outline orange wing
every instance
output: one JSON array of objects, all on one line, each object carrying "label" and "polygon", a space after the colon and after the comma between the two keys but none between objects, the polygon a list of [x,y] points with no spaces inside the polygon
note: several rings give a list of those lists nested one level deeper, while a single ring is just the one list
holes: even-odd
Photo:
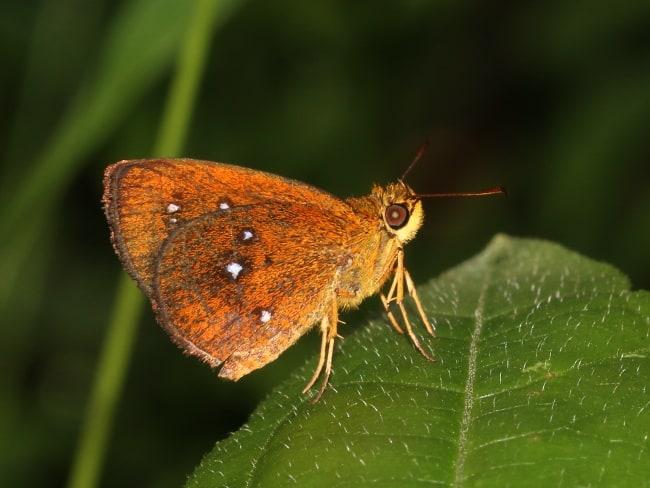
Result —
[{"label": "orange wing", "polygon": [[328,193],[306,184],[267,173],[225,164],[187,159],[151,159],[123,161],[108,167],[105,174],[103,199],[106,216],[111,228],[113,245],[125,268],[146,294],[150,296],[153,275],[160,249],[171,232],[186,222],[211,212],[228,207],[246,205],[268,201],[301,202],[311,202],[316,198],[327,208],[341,204],[341,200]]},{"label": "orange wing", "polygon": [[280,202],[273,202],[233,208],[206,215],[184,225],[170,235],[162,250],[154,278],[154,300],[158,305],[159,322],[183,348],[215,366],[223,362],[219,376],[236,379],[270,362],[291,345],[325,314],[325,308],[334,299],[336,274],[350,264],[350,256],[345,247],[346,237],[344,224],[310,205]]},{"label": "orange wing", "polygon": [[361,221],[347,203],[314,187],[270,174],[222,164],[187,160],[145,160],[119,162],[106,171],[104,202],[115,248],[126,269],[152,301],[158,320],[174,341],[191,354],[197,355],[213,366],[223,364],[219,376],[236,379],[270,362],[293,343],[324,315],[324,307],[334,299],[336,275],[353,261],[348,251],[350,236],[361,233]]}]

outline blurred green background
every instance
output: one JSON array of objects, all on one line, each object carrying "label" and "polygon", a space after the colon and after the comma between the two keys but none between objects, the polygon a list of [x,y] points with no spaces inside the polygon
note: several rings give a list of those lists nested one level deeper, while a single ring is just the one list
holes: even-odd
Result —
[{"label": "blurred green background", "polygon": [[[474,190],[499,184],[508,187],[509,198],[427,201],[425,226],[406,252],[406,264],[419,283],[476,253],[496,231],[552,239],[596,259],[609,261],[629,275],[635,288],[650,288],[650,2],[644,0],[597,2],[574,0],[538,2],[364,1],[274,2],[229,0],[214,25],[207,64],[182,155],[254,167],[309,182],[341,196],[366,194],[373,182],[384,183],[399,177],[425,138],[432,146],[408,180],[420,193]],[[100,202],[103,169],[121,159],[151,157],[177,56],[195,2],[170,0],[120,2],[44,0],[0,4],[0,155],[0,486],[60,486],[66,483],[121,270],[110,244]],[[101,482],[101,486],[179,486],[213,444],[244,423],[257,402],[298,365],[316,356],[317,338],[311,336],[271,365],[235,384],[220,380],[204,365],[180,354],[146,312],[118,407]],[[354,318],[381,313],[379,299],[373,299]]]}]

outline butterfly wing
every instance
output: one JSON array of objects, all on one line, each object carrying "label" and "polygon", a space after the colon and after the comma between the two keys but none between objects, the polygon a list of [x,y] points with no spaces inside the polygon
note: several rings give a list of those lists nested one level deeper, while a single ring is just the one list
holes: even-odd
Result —
[{"label": "butterfly wing", "polygon": [[325,308],[335,297],[334,283],[338,272],[350,263],[349,254],[345,249],[345,227],[333,217],[310,205],[281,202],[272,202],[223,210],[196,219],[179,228],[169,238],[163,247],[154,278],[154,299],[157,304],[159,321],[177,343],[214,366],[223,363],[219,376],[236,379],[270,362],[291,345],[325,314]]},{"label": "butterfly wing", "polygon": [[106,216],[111,228],[111,237],[113,245],[125,268],[147,295],[151,296],[153,275],[160,250],[169,234],[184,223],[216,210],[257,203],[270,200],[290,202],[308,202],[317,197],[326,207],[341,201],[335,196],[303,183],[271,174],[231,165],[186,159],[151,159],[123,161],[108,167],[105,174],[103,199]]},{"label": "butterfly wing", "polygon": [[159,321],[175,342],[189,353],[198,356],[213,366],[222,365],[220,376],[236,379],[273,360],[323,317],[325,308],[334,300],[336,276],[352,262],[348,240],[361,225],[357,216],[347,203],[325,192],[299,182],[239,167],[187,160],[146,160],[117,163],[106,171],[105,211],[112,228],[114,245],[127,270],[151,300]]}]

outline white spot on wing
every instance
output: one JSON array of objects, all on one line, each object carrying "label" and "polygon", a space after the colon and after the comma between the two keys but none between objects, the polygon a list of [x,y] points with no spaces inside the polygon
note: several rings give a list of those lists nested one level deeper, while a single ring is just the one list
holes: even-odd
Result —
[{"label": "white spot on wing", "polygon": [[220,202],[219,204],[219,208],[223,210],[231,208],[230,207],[230,205],[226,202]]},{"label": "white spot on wing", "polygon": [[236,280],[239,274],[243,269],[243,266],[236,262],[231,262],[226,265],[226,270],[232,277],[232,278]]},{"label": "white spot on wing", "polygon": [[253,232],[252,232],[248,230],[244,230],[242,233],[242,240],[244,240],[244,241],[252,239],[254,235]]},{"label": "white spot on wing", "polygon": [[166,208],[167,213],[171,214],[176,212],[180,210],[180,206],[176,204],[172,203],[170,203]]},{"label": "white spot on wing", "polygon": [[272,315],[270,311],[266,310],[262,310],[261,313],[260,317],[260,321],[263,323],[266,323],[271,319]]}]

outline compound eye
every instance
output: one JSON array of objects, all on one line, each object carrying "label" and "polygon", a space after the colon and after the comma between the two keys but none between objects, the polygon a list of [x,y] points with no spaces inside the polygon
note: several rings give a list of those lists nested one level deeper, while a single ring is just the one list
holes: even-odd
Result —
[{"label": "compound eye", "polygon": [[399,204],[392,204],[386,208],[384,217],[386,222],[391,228],[395,230],[399,229],[405,225],[408,221],[409,217],[409,213],[408,209],[404,206]]}]

